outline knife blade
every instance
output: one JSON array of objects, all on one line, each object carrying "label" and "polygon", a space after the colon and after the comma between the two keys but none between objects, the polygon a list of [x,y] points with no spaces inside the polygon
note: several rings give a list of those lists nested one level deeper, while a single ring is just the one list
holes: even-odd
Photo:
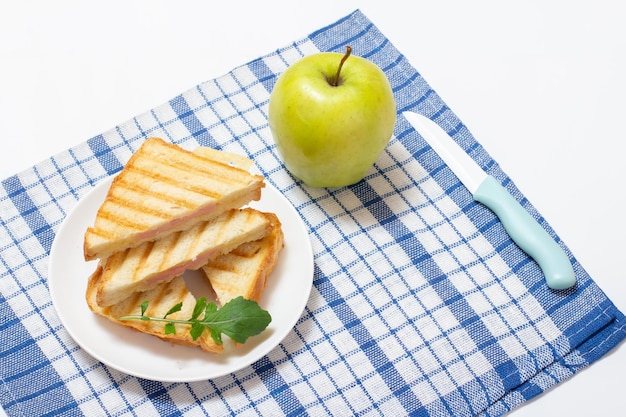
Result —
[{"label": "knife blade", "polygon": [[525,252],[535,260],[542,270],[547,284],[550,288],[558,290],[570,288],[575,285],[576,279],[571,262],[563,250],[546,231],[493,176],[487,174],[438,124],[426,117],[417,113],[407,111],[402,114],[407,120],[451,169],[458,178],[473,196],[474,200],[486,206],[494,212],[513,241]]}]

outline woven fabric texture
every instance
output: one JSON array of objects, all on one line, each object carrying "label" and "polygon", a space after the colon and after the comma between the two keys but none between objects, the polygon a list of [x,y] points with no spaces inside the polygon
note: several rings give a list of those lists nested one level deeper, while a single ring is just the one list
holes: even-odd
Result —
[{"label": "woven fabric texture", "polygon": [[[1,182],[0,196],[0,403],[9,416],[62,415],[112,416],[193,415],[335,415],[498,416],[513,409],[596,361],[626,336],[624,318],[536,210],[419,73],[366,16],[357,11],[305,37],[184,92],[165,103]],[[250,156],[271,185],[279,189],[299,212],[308,229],[314,252],[315,272],[310,300],[293,330],[275,349],[251,366],[217,379],[190,383],[164,383],[140,379],[107,367],[82,350],[64,329],[51,302],[47,280],[50,249],[58,228],[74,205],[101,180],[118,172],[146,137],[157,136],[185,147],[210,146]],[[277,76],[300,57],[319,51],[343,51],[346,45],[383,68],[392,85],[399,114],[393,138],[365,179],[356,185],[335,189],[313,189],[302,185],[285,170],[276,151],[267,122],[268,100]],[[485,170],[503,184],[567,251],[577,276],[577,287],[557,292],[547,288],[539,266],[512,242],[495,215],[478,203],[400,114],[407,109],[421,113],[438,122]]]}]

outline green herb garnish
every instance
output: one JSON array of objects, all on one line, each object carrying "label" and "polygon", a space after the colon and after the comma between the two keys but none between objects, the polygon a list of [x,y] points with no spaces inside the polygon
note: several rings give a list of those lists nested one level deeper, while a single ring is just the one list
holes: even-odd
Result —
[{"label": "green herb garnish", "polygon": [[212,338],[217,344],[223,344],[221,335],[225,334],[236,342],[244,344],[248,337],[261,333],[271,322],[271,315],[259,306],[257,302],[239,296],[229,301],[220,308],[213,302],[207,302],[205,297],[198,298],[191,317],[187,320],[169,319],[168,316],[181,310],[182,303],[175,304],[162,318],[145,316],[149,301],[144,301],[141,305],[141,315],[134,315],[122,316],[118,320],[137,320],[163,322],[167,323],[164,328],[165,334],[176,334],[175,324],[186,324],[191,325],[190,334],[194,341],[208,328]]}]

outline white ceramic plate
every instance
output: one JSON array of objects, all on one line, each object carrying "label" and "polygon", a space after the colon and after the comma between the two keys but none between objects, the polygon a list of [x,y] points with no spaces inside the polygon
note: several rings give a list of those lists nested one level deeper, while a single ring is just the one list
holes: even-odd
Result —
[{"label": "white ceramic plate", "polygon": [[[271,313],[272,321],[266,330],[257,336],[249,338],[243,346],[236,347],[228,345],[225,337],[225,352],[218,355],[207,353],[198,348],[177,345],[125,328],[91,312],[85,300],[85,292],[88,278],[95,269],[98,261],[85,262],[83,256],[83,238],[86,228],[92,224],[98,208],[104,199],[112,178],[107,178],[80,200],[61,225],[51,248],[48,279],[52,300],[61,321],[73,339],[86,351],[104,364],[128,374],[147,379],[168,382],[188,382],[215,378],[241,369],[260,359],[280,343],[291,330],[301,315],[310,295],[313,277],[313,253],[307,230],[299,215],[286,198],[276,189],[268,184],[263,190],[261,200],[250,205],[260,210],[275,212],[283,225],[284,245],[275,269],[269,279],[260,305]],[[189,289],[197,296],[204,290],[197,286]],[[214,298],[207,283],[205,290],[208,299]],[[200,273],[190,271],[185,275]]]}]

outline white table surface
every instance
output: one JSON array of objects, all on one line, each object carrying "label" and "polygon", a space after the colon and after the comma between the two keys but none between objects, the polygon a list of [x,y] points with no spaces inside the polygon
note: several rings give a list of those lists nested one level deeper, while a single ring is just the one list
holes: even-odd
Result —
[{"label": "white table surface", "polygon": [[[623,265],[626,230],[624,179],[626,91],[626,28],[622,1],[442,1],[318,0],[314,2],[262,1],[111,1],[95,3],[61,0],[41,1],[3,2],[0,6],[0,139],[5,150],[0,153],[0,178],[4,178],[79,143],[169,99],[191,87],[295,40],[360,8],[421,73],[556,230],[590,274],[621,310],[626,312],[626,284]],[[510,414],[516,416],[624,416],[624,391],[617,377],[626,373],[626,348],[623,344],[602,360]]]}]

